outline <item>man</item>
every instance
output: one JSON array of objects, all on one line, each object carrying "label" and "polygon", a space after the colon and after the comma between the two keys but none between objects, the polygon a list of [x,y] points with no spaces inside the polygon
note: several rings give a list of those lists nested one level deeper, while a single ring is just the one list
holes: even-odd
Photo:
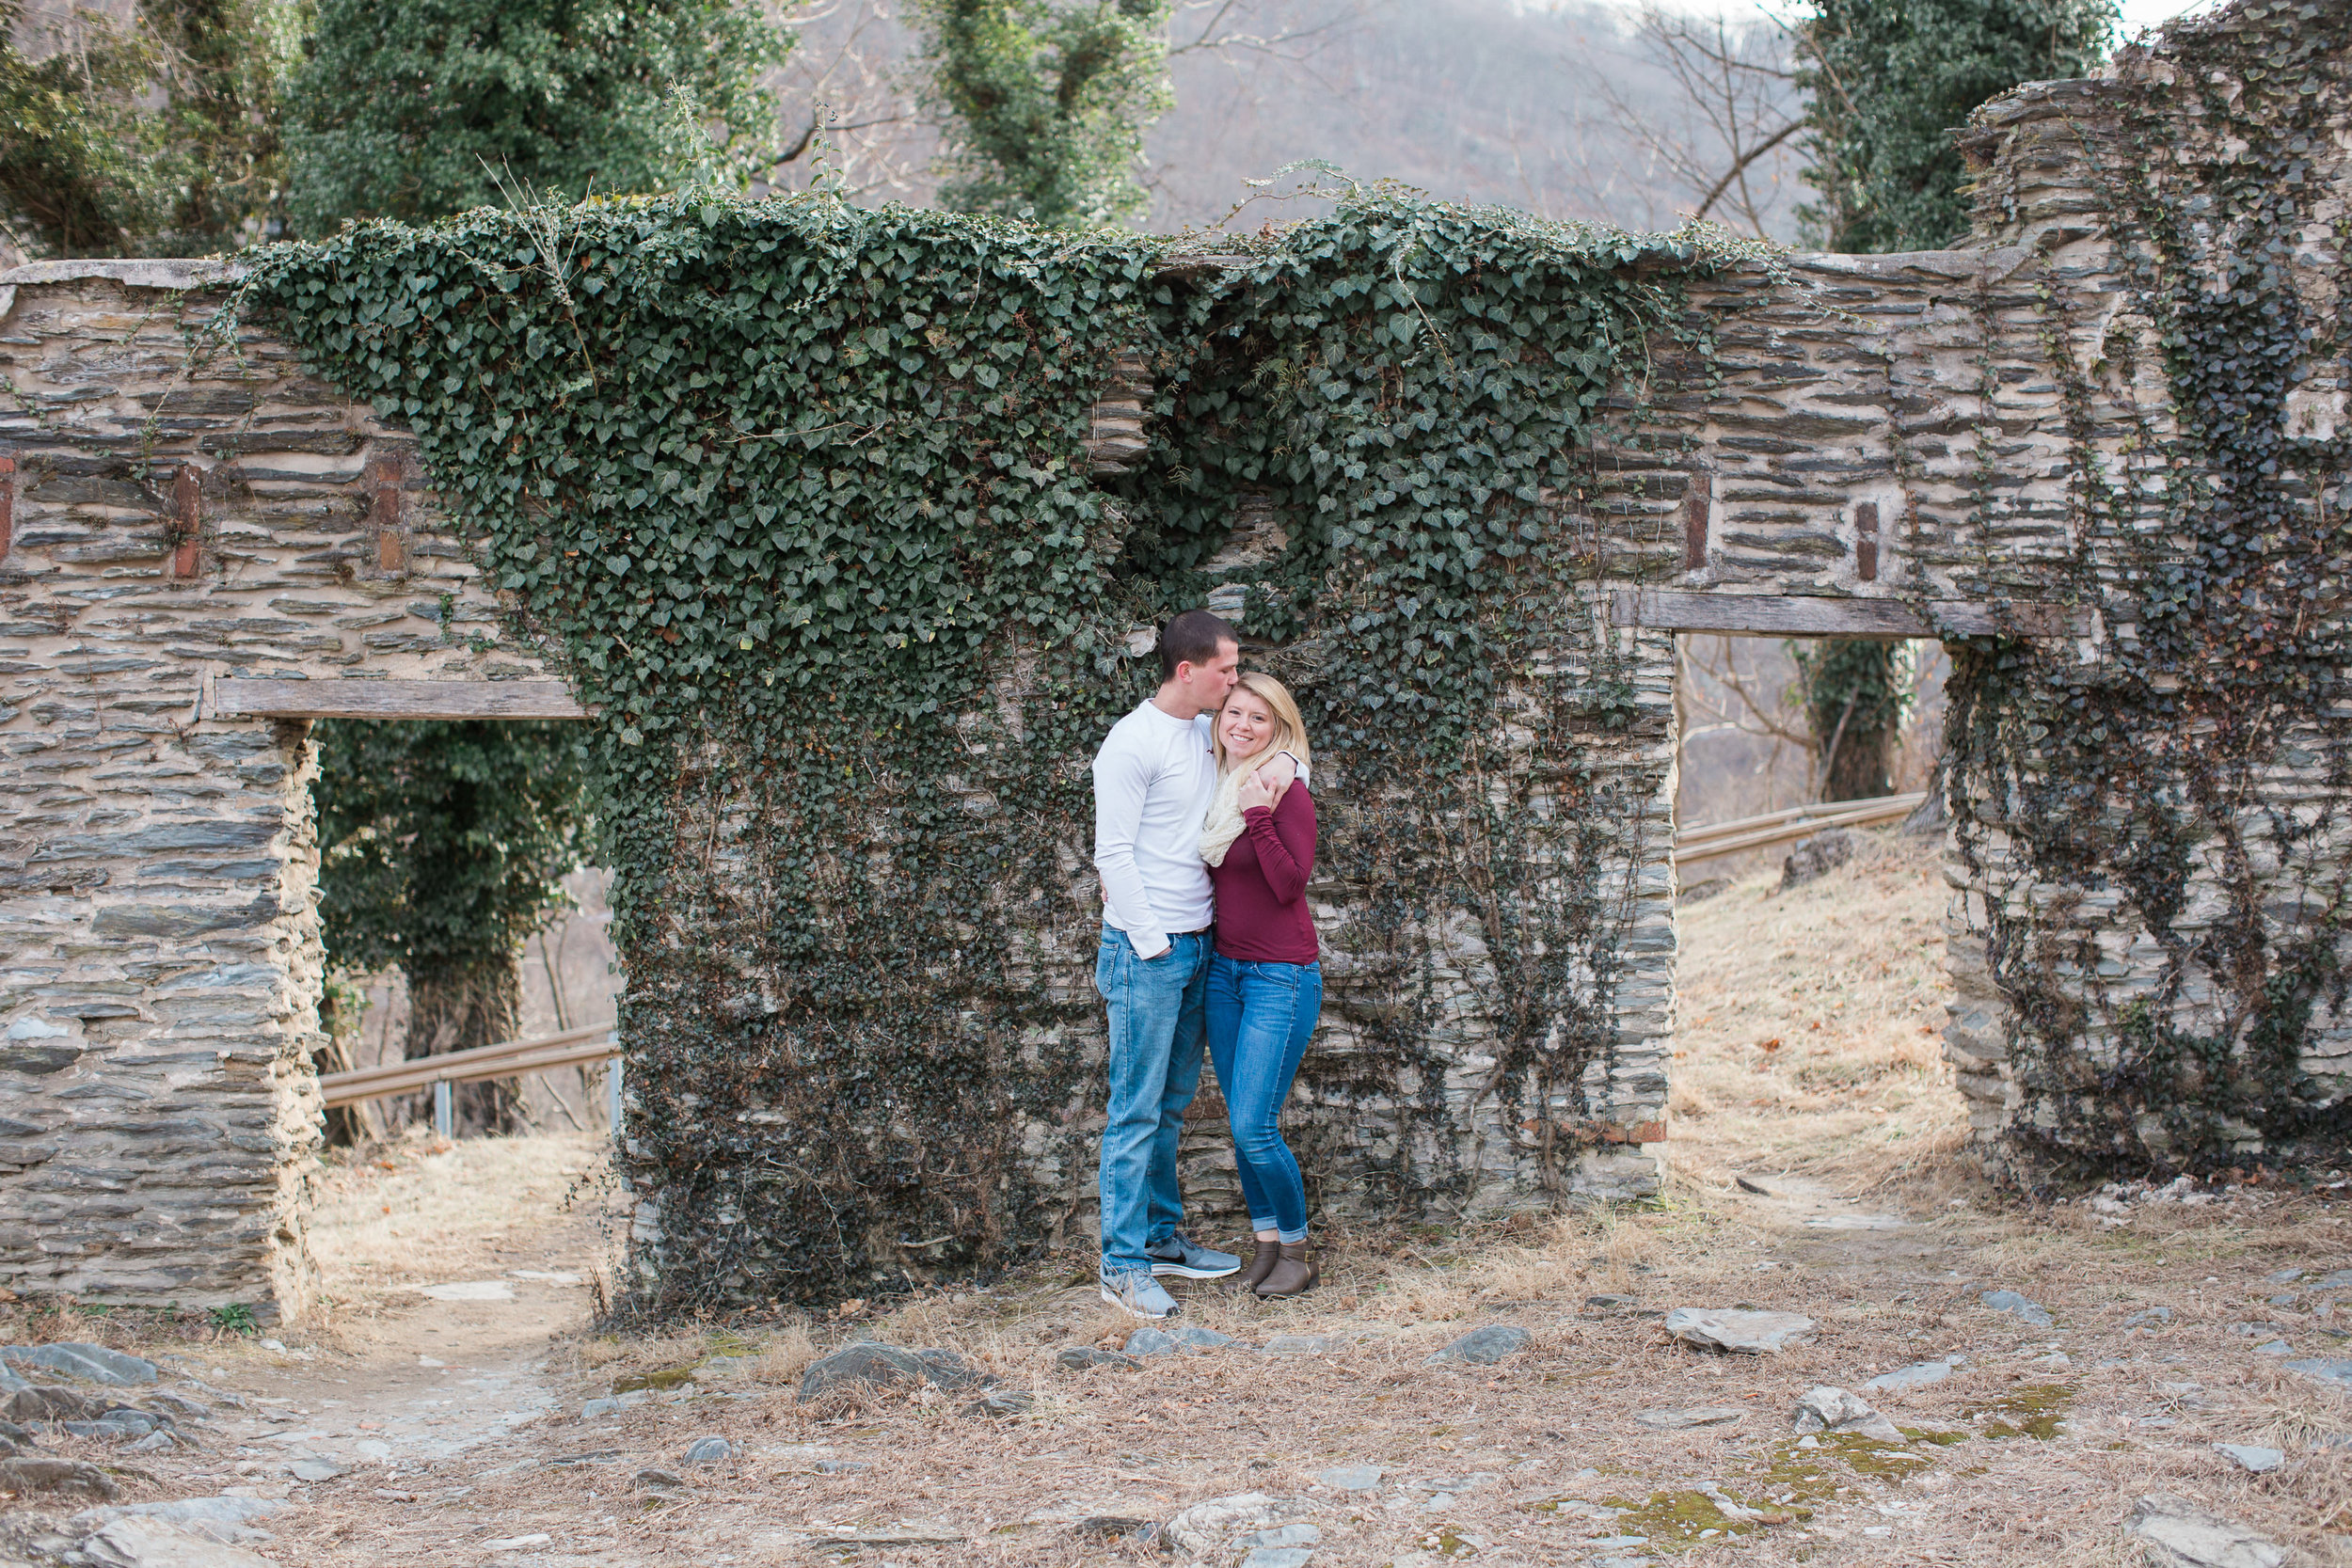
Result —
[{"label": "man", "polygon": [[1163,681],[1155,694],[1113,727],[1093,762],[1096,812],[1095,862],[1104,889],[1105,911],[1096,978],[1109,1019],[1109,1104],[1100,1158],[1102,1299],[1143,1319],[1165,1319],[1179,1309],[1155,1275],[1207,1280],[1238,1272],[1240,1258],[1197,1246],[1177,1230],[1183,1215],[1175,1161],[1184,1115],[1196,1091],[1203,1059],[1205,983],[1210,953],[1211,883],[1199,851],[1200,830],[1218,784],[1210,726],[1236,680],[1239,644],[1231,626],[1215,615],[1196,609],[1178,615],[1161,631],[1158,647]]}]

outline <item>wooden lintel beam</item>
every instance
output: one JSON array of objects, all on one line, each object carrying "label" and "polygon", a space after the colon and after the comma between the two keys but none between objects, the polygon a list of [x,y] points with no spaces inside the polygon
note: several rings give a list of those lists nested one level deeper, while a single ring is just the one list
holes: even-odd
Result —
[{"label": "wooden lintel beam", "polygon": [[552,680],[502,681],[317,679],[306,680],[224,678],[214,682],[212,712],[220,717],[324,718],[406,720],[579,719],[589,717],[564,682]]},{"label": "wooden lintel beam", "polygon": [[2062,638],[2089,635],[2091,623],[2088,610],[2066,605],[2011,603],[2001,606],[1964,601],[1917,602],[1887,598],[1843,598],[1650,589],[1613,589],[1610,609],[1613,625],[1691,632],[1873,640],[1984,636]]}]

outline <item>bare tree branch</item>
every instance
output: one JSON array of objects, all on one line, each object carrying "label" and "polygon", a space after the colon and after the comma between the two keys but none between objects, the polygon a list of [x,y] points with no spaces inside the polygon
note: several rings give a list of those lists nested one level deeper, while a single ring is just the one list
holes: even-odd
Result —
[{"label": "bare tree branch", "polygon": [[1667,103],[1637,98],[1623,84],[1637,73],[1612,69],[1607,55],[1629,51],[1596,48],[1573,67],[1586,83],[1588,97],[1604,107],[1608,130],[1587,134],[1586,142],[1607,145],[1611,133],[1632,148],[1639,164],[1629,166],[1622,157],[1596,196],[1604,199],[1622,184],[1636,182],[1685,198],[1674,204],[1681,214],[1706,217],[1725,205],[1736,212],[1738,223],[1762,239],[1784,238],[1792,230],[1796,168],[1788,143],[1802,126],[1790,35],[1763,22],[1745,24],[1669,11],[1651,0],[1637,13],[1629,41],[1631,56],[1671,86]]}]

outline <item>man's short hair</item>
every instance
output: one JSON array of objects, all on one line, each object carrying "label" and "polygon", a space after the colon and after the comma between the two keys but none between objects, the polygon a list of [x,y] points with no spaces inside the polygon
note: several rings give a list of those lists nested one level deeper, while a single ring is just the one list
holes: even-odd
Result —
[{"label": "man's short hair", "polygon": [[1161,631],[1157,646],[1164,679],[1172,679],[1181,663],[1207,664],[1218,656],[1220,643],[1238,643],[1238,637],[1232,626],[1209,610],[1195,609],[1177,614]]}]

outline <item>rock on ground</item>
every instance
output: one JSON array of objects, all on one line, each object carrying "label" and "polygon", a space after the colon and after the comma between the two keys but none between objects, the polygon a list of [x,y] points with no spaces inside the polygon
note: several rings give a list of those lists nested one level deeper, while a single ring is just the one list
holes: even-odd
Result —
[{"label": "rock on ground", "polygon": [[75,1529],[95,1530],[118,1518],[134,1517],[155,1521],[228,1544],[264,1538],[267,1533],[255,1528],[255,1522],[292,1511],[292,1503],[271,1498],[217,1496],[137,1504],[119,1505],[85,1511],[71,1521]]},{"label": "rock on ground", "polygon": [[1635,1418],[1639,1423],[1656,1430],[1671,1431],[1734,1422],[1741,1418],[1746,1413],[1742,1407],[1723,1406],[1719,1407],[1670,1408],[1648,1409],[1638,1412]]},{"label": "rock on ground", "polygon": [[155,1517],[126,1516],[110,1521],[80,1544],[76,1554],[92,1568],[280,1568],[278,1564],[241,1545],[225,1543]]},{"label": "rock on ground", "polygon": [[1985,1307],[2007,1313],[2030,1325],[2043,1327],[2053,1326],[2054,1321],[2047,1309],[2013,1290],[2003,1289],[1983,1292],[1979,1299]]},{"label": "rock on ground", "polygon": [[1821,1386],[1810,1390],[1798,1401],[1793,1418],[1793,1430],[1799,1433],[1853,1433],[1883,1442],[1902,1443],[1902,1434],[1889,1419],[1853,1393],[1836,1386]]},{"label": "rock on ground", "polygon": [[1136,1329],[1129,1337],[1124,1347],[1128,1356],[1143,1358],[1171,1354],[1192,1354],[1216,1348],[1232,1342],[1230,1337],[1191,1323],[1166,1330],[1149,1326]]},{"label": "rock on ground", "polygon": [[1899,1392],[1928,1386],[1942,1381],[1965,1361],[1962,1356],[1915,1363],[1870,1379],[1862,1386],[1866,1391]]},{"label": "rock on ground", "polygon": [[1497,1323],[1483,1326],[1458,1338],[1426,1359],[1425,1365],[1458,1363],[1476,1365],[1492,1365],[1523,1349],[1533,1340],[1531,1331],[1517,1325]]},{"label": "rock on ground", "polygon": [[981,1399],[962,1409],[962,1415],[986,1418],[1009,1418],[1028,1413],[1034,1407],[1034,1396],[1026,1390],[999,1390],[989,1391]]},{"label": "rock on ground", "polygon": [[1832,828],[1802,840],[1785,860],[1783,878],[1776,891],[1783,893],[1817,879],[1831,870],[1851,861],[1863,841],[1851,829]]},{"label": "rock on ground", "polygon": [[0,1461],[0,1488],[22,1495],[44,1492],[77,1493],[103,1501],[111,1501],[117,1494],[113,1481],[96,1465],[77,1460],[21,1457]]},{"label": "rock on ground", "polygon": [[2151,1561],[2160,1568],[2280,1568],[2286,1558],[2281,1548],[2253,1531],[2168,1494],[2151,1494],[2141,1497],[2126,1525],[2129,1533],[2143,1544]]},{"label": "rock on ground", "polygon": [[943,1351],[912,1352],[870,1341],[861,1341],[845,1346],[813,1362],[803,1372],[796,1400],[805,1402],[830,1392],[854,1385],[874,1387],[926,1382],[951,1390],[987,1385],[992,1380],[969,1369],[953,1353]]},{"label": "rock on ground", "polygon": [[1370,1465],[1332,1467],[1320,1472],[1317,1479],[1326,1485],[1341,1491],[1364,1491],[1377,1489],[1384,1473],[1380,1467]]},{"label": "rock on ground", "polygon": [[2284,1453],[2280,1449],[2264,1447],[2216,1442],[2213,1446],[2217,1451],[2233,1460],[2251,1474],[2265,1474],[2280,1468],[2284,1462]]},{"label": "rock on ground", "polygon": [[2282,1362],[2285,1369],[2314,1379],[2352,1389],[2352,1357],[2338,1357],[2328,1358],[2314,1357],[2291,1359]]},{"label": "rock on ground", "polygon": [[34,1367],[97,1383],[119,1386],[152,1385],[159,1379],[155,1363],[94,1344],[67,1342],[30,1346],[15,1345],[0,1346],[0,1360],[18,1368]]},{"label": "rock on ground", "polygon": [[1315,1507],[1309,1499],[1250,1493],[1209,1499],[1185,1509],[1169,1520],[1164,1535],[1181,1550],[1201,1557],[1221,1555],[1237,1548],[1240,1537],[1278,1528],[1311,1514]]},{"label": "rock on ground", "polygon": [[1772,1311],[1721,1310],[1682,1307],[1670,1311],[1661,1323],[1668,1335],[1703,1349],[1757,1354],[1777,1353],[1788,1344],[1812,1335],[1816,1327],[1814,1320],[1800,1314]]},{"label": "rock on ground", "polygon": [[1114,1351],[1110,1351],[1092,1346],[1067,1347],[1057,1354],[1056,1365],[1064,1370],[1083,1370],[1099,1368],[1111,1368],[1124,1370],[1138,1370],[1142,1364],[1137,1358]]}]

